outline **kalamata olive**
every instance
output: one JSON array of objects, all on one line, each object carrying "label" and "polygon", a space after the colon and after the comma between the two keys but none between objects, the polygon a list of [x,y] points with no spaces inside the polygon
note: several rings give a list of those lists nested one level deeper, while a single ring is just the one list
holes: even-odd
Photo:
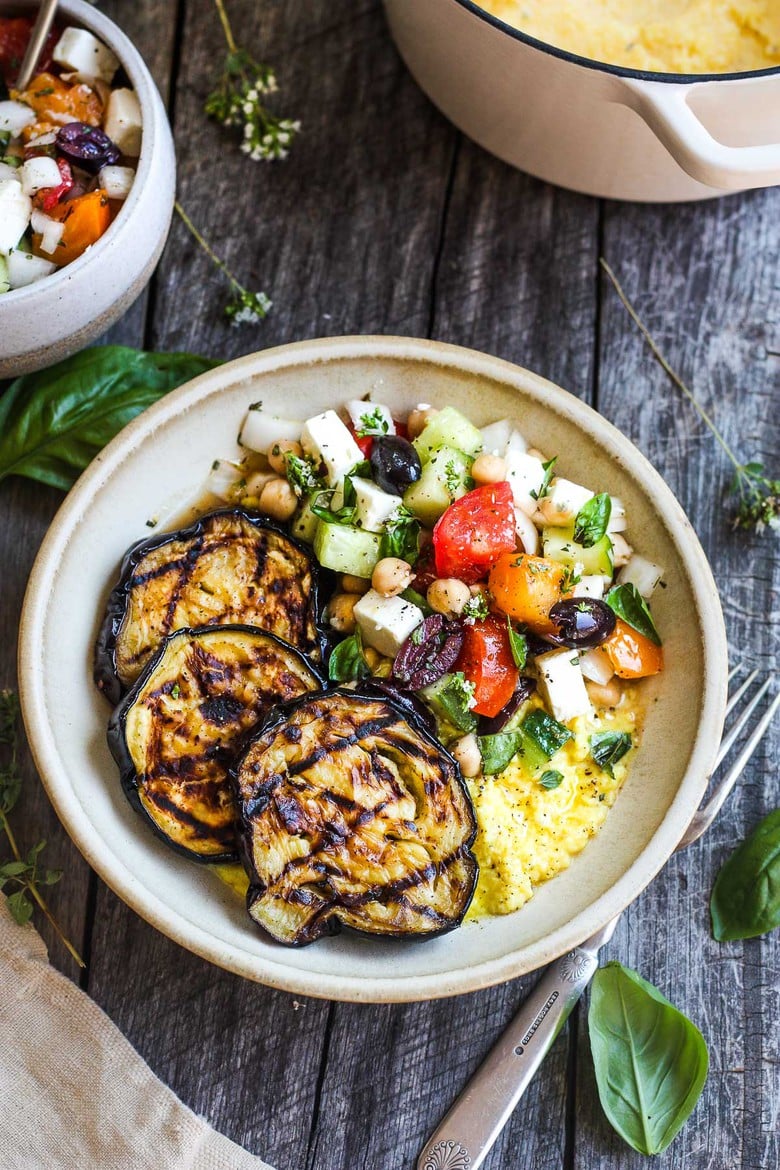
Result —
[{"label": "kalamata olive", "polygon": [[362,681],[357,689],[357,693],[386,699],[402,710],[409,717],[421,723],[431,734],[435,735],[437,728],[436,719],[429,707],[413,693],[399,688],[391,679],[371,678]]},{"label": "kalamata olive", "polygon": [[530,677],[521,675],[514,693],[506,705],[493,717],[479,716],[479,735],[493,735],[501,732],[509,721],[534,692],[536,688],[536,681]]},{"label": "kalamata olive", "polygon": [[578,649],[592,648],[599,645],[607,639],[615,628],[616,616],[613,610],[604,602],[595,598],[583,597],[562,599],[551,608],[549,616],[557,627],[557,633],[550,635],[552,640],[561,645]]},{"label": "kalamata olive", "polygon": [[408,689],[416,691],[438,680],[453,666],[460,653],[464,635],[461,623],[449,621],[439,614],[433,614],[425,619],[404,642],[394,661],[393,668],[393,678]]},{"label": "kalamata olive", "polygon": [[402,495],[406,488],[419,479],[421,474],[421,464],[419,456],[411,443],[397,435],[375,436],[371,449],[370,462],[374,479],[383,490],[391,494]]},{"label": "kalamata olive", "polygon": [[120,151],[102,129],[79,122],[72,122],[61,127],[57,134],[56,146],[59,151],[71,161],[91,174],[97,174],[103,166],[116,164],[120,157]]}]

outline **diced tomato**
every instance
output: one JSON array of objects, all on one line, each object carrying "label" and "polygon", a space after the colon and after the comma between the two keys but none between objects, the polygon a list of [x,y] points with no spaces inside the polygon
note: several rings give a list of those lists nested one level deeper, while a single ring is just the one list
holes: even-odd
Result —
[{"label": "diced tomato", "polygon": [[636,679],[656,674],[663,670],[664,663],[663,650],[649,639],[634,629],[621,619],[617,619],[615,629],[608,639],[601,644],[601,648],[607,655],[617,676],[626,679]]},{"label": "diced tomato", "polygon": [[58,157],[57,162],[62,181],[57,187],[43,189],[35,195],[34,202],[45,212],[50,212],[60,201],[65,194],[72,189],[74,182],[70,166],[66,160]]},{"label": "diced tomato", "polygon": [[[97,92],[85,84],[67,85],[58,77],[48,72],[38,74],[25,91],[19,95],[20,99],[31,107],[37,114],[40,126],[63,124],[63,119],[82,122],[92,126],[100,126],[103,113],[103,104]],[[43,129],[38,129],[36,133],[42,133]]]},{"label": "diced tomato", "polygon": [[[25,17],[1,17],[0,22],[0,69],[6,82],[10,86],[14,84],[29,41],[33,25],[33,19]],[[50,65],[52,52],[61,34],[61,30],[54,27],[49,34],[38,62],[37,72],[46,71]]]},{"label": "diced tomato", "polygon": [[488,585],[495,607],[526,626],[535,633],[542,635],[556,632],[556,627],[549,617],[550,608],[565,596],[563,591],[565,572],[563,566],[553,561],[540,557],[517,553],[501,555],[491,568]]},{"label": "diced tomato", "polygon": [[474,684],[476,704],[473,709],[475,713],[491,717],[497,715],[509,701],[516,689],[519,673],[512,656],[506,621],[494,616],[490,616],[483,620],[465,624],[463,645],[454,669],[462,671],[468,681]]},{"label": "diced tomato", "polygon": [[400,437],[408,441],[408,429],[406,423],[394,419],[395,434]]},{"label": "diced tomato", "polygon": [[373,436],[359,436],[352,424],[348,424],[348,428],[363,455],[364,459],[369,460],[373,443]]},{"label": "diced tomato", "polygon": [[104,190],[98,189],[64,203],[57,204],[50,212],[51,217],[64,223],[64,233],[58,246],[52,256],[40,251],[41,236],[33,232],[33,251],[60,266],[67,264],[82,255],[84,251],[98,240],[107,229],[111,221],[110,203]]},{"label": "diced tomato", "polygon": [[433,531],[433,541],[436,569],[439,577],[449,578],[456,577],[470,585],[484,577],[498,556],[516,548],[516,531],[512,491],[508,481],[476,488],[452,504],[437,521]]}]

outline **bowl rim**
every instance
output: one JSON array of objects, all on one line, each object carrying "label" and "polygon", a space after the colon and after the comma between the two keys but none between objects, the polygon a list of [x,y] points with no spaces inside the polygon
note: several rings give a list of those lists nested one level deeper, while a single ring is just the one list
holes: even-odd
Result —
[{"label": "bowl rim", "polygon": [[[142,113],[142,138],[135,176],[130,192],[113,221],[103,235],[78,258],[38,281],[9,291],[0,298],[0,321],[3,305],[19,304],[22,300],[40,295],[44,288],[56,292],[59,285],[64,285],[92,265],[99,263],[106,249],[116,244],[130,223],[150,175],[155,147],[155,115],[161,113],[161,100],[152,76],[139,51],[125,33],[107,16],[85,0],[60,0],[58,15],[72,18],[87,30],[94,33],[116,53],[138,97]],[[0,9],[20,10],[35,9],[35,0],[12,0],[8,3],[0,3]]]},{"label": "bowl rim", "polygon": [[[58,816],[81,853],[111,889],[139,915],[180,945],[236,974],[296,994],[353,1002],[410,1002],[472,992],[505,981],[542,966],[576,947],[633,901],[668,860],[699,805],[712,770],[725,716],[728,659],[725,629],[716,585],[707,559],[680,504],[647,459],[615,427],[581,400],[545,379],[510,362],[471,349],[429,340],[388,336],[361,335],[304,341],[267,349],[218,366],[165,396],[124,428],[82,474],[57,513],[41,545],[29,579],[20,622],[18,672],[21,707],[34,762]],[[43,630],[60,559],[75,523],[112,475],[157,428],[185,412],[229,386],[276,371],[358,358],[426,363],[495,380],[549,406],[583,429],[596,443],[617,455],[628,473],[651,499],[682,563],[694,596],[703,642],[704,679],[700,720],[680,787],[647,846],[616,883],[585,910],[552,933],[521,949],[458,970],[411,977],[352,977],[288,969],[281,947],[278,961],[250,955],[189,922],[159,899],[92,830],[91,822],[72,789],[47,720],[43,683]]]}]

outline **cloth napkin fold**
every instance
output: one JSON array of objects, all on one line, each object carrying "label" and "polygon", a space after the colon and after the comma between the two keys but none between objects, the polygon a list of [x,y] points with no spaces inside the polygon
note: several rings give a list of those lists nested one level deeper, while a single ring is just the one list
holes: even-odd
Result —
[{"label": "cloth napkin fold", "polygon": [[186,1107],[155,1075],[103,1011],[90,998],[50,965],[45,945],[32,925],[20,926],[11,919],[4,897],[0,897],[0,1165],[3,1170],[272,1170],[268,1165],[224,1137]]}]

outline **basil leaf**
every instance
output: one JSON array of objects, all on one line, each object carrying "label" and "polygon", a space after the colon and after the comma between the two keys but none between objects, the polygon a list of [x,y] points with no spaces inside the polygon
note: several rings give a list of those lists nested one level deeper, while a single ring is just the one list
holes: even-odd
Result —
[{"label": "basil leaf", "polygon": [[[329,504],[334,496],[334,491],[320,491],[310,500],[309,505],[311,512],[318,518],[330,523],[341,525],[351,525],[355,517],[355,504],[347,502],[347,485],[351,486],[351,481],[345,479],[344,505],[337,510],[332,509],[319,501],[326,500]],[[352,495],[354,502],[354,489]]]},{"label": "basil leaf", "polygon": [[564,777],[560,771],[554,770],[548,770],[542,774],[539,781],[542,787],[548,790],[553,790],[559,787],[563,781]]},{"label": "basil leaf", "polygon": [[633,747],[632,736],[626,732],[598,732],[591,735],[589,742],[591,755],[597,765],[614,778],[614,765]]},{"label": "basil leaf", "polygon": [[548,461],[543,463],[544,475],[542,482],[538,491],[531,490],[529,494],[534,500],[540,500],[548,494],[550,485],[554,474],[554,469],[558,456],[555,456]]},{"label": "basil leaf", "polygon": [[585,503],[576,516],[573,537],[574,541],[586,548],[592,547],[600,541],[606,534],[611,514],[612,501],[608,493],[600,493]]},{"label": "basil leaf", "polygon": [[346,681],[351,681],[363,678],[370,674],[370,669],[363,654],[361,637],[358,630],[352,635],[346,638],[336,645],[330,655],[328,663],[328,676],[330,680],[341,682]]},{"label": "basil leaf", "polygon": [[710,906],[714,938],[721,942],[757,937],[780,926],[780,808],[767,815],[748,838],[738,846],[720,870],[713,888]]},{"label": "basil leaf", "polygon": [[387,520],[380,544],[380,558],[395,557],[405,560],[411,565],[416,564],[419,556],[419,538],[421,526],[419,521],[401,505],[394,514]]},{"label": "basil leaf", "polygon": [[172,389],[220,363],[188,353],[158,354],[121,346],[92,347],[45,370],[14,379],[0,398],[0,480],[14,473],[66,490],[97,453],[135,416]]},{"label": "basil leaf", "polygon": [[515,756],[523,750],[523,735],[521,731],[501,733],[479,737],[479,745],[483,760],[483,774],[492,775],[503,771]]},{"label": "basil leaf", "polygon": [[402,599],[407,601],[415,605],[423,612],[424,616],[430,616],[434,612],[427,602],[427,599],[413,588],[410,587],[403,591],[401,595]]},{"label": "basil leaf", "polygon": [[662,642],[654,623],[648,604],[634,585],[629,583],[613,587],[606,595],[605,601],[622,620],[656,645],[661,646]]},{"label": "basil leaf", "polygon": [[609,1122],[632,1148],[649,1156],[666,1150],[693,1110],[701,1094],[708,1072],[708,1051],[700,1031],[651,984],[617,962],[610,962],[593,976],[588,1025],[600,1101]]},{"label": "basil leaf", "polygon": [[507,624],[508,636],[510,648],[514,662],[518,669],[523,669],[526,664],[527,658],[527,641],[526,637],[515,630],[512,625],[509,617],[507,617]]},{"label": "basil leaf", "polygon": [[544,710],[537,708],[526,716],[521,726],[523,733],[529,737],[548,760],[573,737],[572,732],[562,724],[557,721]]}]

